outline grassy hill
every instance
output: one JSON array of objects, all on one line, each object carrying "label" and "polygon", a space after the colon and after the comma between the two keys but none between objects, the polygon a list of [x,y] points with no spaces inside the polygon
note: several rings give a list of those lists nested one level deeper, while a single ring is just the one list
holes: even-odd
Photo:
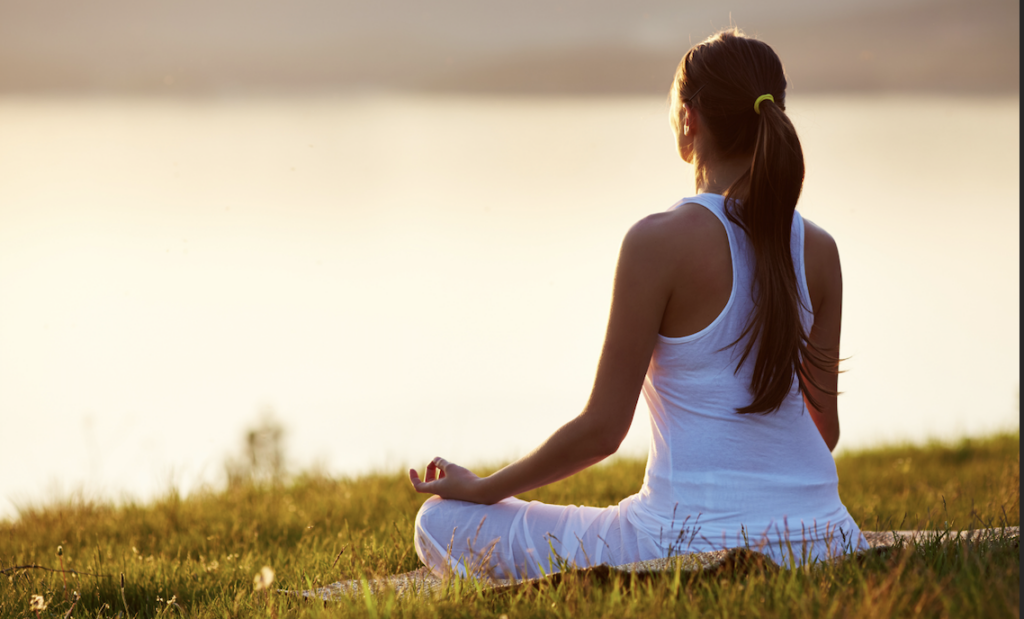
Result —
[{"label": "grassy hill", "polygon": [[[770,617],[807,616],[1019,616],[1019,542],[933,544],[894,551],[858,562],[789,571],[766,569],[713,577],[670,574],[646,582],[566,580],[561,584],[497,594],[461,586],[435,597],[365,597],[327,605],[253,591],[253,578],[265,564],[277,572],[273,588],[299,589],[367,575],[395,574],[420,567],[412,545],[414,515],[425,497],[412,492],[401,472],[340,480],[306,473],[279,485],[248,483],[183,498],[173,491],[151,504],[116,505],[76,500],[25,510],[15,522],[0,522],[0,617],[141,616],[231,617],[240,616],[453,616],[476,617],[569,616],[573,617],[731,615]],[[841,496],[854,518],[867,530],[924,528],[957,529],[1019,525],[1019,432],[950,444],[892,447],[843,454],[837,459]],[[601,505],[612,504],[637,490],[645,462],[620,458],[559,483],[530,493],[522,498]],[[47,607],[39,612],[30,610],[32,595],[41,595]],[[24,564],[78,572],[62,573],[39,568],[11,569]]]}]

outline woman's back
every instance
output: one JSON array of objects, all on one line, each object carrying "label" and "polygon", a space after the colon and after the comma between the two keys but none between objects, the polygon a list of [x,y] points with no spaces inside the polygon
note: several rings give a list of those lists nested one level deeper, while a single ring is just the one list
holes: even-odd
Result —
[{"label": "woman's back", "polygon": [[[704,218],[697,226],[681,227],[677,245],[685,254],[687,244],[698,244],[705,261],[696,264],[692,256],[681,262],[680,287],[688,286],[680,308],[714,306],[719,311],[701,324],[685,316],[666,315],[665,323],[687,324],[700,327],[678,338],[659,334],[643,391],[651,411],[652,441],[643,490],[624,504],[630,523],[636,528],[641,555],[664,555],[669,544],[677,551],[707,550],[768,541],[773,545],[788,538],[793,543],[826,538],[825,523],[842,523],[846,530],[835,534],[839,542],[860,537],[839,499],[835,467],[828,449],[806,407],[795,379],[780,409],[767,415],[738,414],[736,410],[749,404],[754,352],[740,365],[745,329],[753,309],[754,256],[747,234],[727,217],[722,195],[704,194],[683,201],[672,212],[691,210],[686,219]],[[810,333],[814,321],[805,270],[804,222],[797,213],[792,223],[791,248],[797,278],[803,328]],[[812,251],[817,252],[821,243],[812,243]],[[723,296],[721,282],[728,282]]]}]

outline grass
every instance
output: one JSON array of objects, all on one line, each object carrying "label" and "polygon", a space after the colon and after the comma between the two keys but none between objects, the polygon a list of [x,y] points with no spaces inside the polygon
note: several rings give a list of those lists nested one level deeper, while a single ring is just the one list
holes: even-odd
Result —
[{"label": "grass", "polygon": [[[598,578],[569,573],[560,583],[496,593],[482,589],[476,582],[454,582],[445,592],[431,596],[366,595],[327,605],[254,590],[253,577],[267,564],[277,572],[272,588],[303,589],[346,579],[406,572],[420,566],[412,546],[413,518],[424,497],[411,491],[403,474],[375,474],[347,480],[306,473],[280,485],[250,483],[182,498],[175,491],[152,503],[119,505],[79,500],[26,509],[15,522],[0,522],[0,568],[29,564],[80,571],[69,575],[37,569],[6,570],[0,584],[0,617],[159,617],[325,616],[406,617],[658,617],[662,616],[837,617],[1019,617],[1019,542],[955,542],[902,548],[837,565],[787,571],[764,566],[713,575],[661,574],[651,578]],[[1019,525],[1019,432],[946,444],[892,447],[841,454],[837,459],[841,495],[851,514],[867,530],[924,528],[955,529]],[[620,459],[529,494],[523,498],[600,505],[612,504],[637,490],[643,475],[644,461]],[[30,608],[32,595],[41,595],[48,608],[36,612]]]}]

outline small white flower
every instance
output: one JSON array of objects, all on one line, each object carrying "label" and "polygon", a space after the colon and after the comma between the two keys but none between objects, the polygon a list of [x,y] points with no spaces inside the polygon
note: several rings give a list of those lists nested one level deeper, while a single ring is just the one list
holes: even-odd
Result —
[{"label": "small white flower", "polygon": [[254,576],[254,590],[258,591],[259,590],[268,589],[274,580],[275,574],[273,569],[269,566],[265,566]]},{"label": "small white flower", "polygon": [[44,611],[47,607],[47,603],[44,598],[40,595],[32,595],[30,599],[30,609],[34,611]]}]

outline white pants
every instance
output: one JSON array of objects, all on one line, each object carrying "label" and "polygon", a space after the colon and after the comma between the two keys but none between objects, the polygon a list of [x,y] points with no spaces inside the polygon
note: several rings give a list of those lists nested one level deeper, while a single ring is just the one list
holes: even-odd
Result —
[{"label": "white pants", "polygon": [[615,565],[639,560],[638,556],[624,556],[618,506],[603,508],[552,505],[509,498],[492,505],[483,505],[454,500],[443,500],[435,495],[425,502],[416,517],[415,548],[422,562],[440,576],[453,571],[463,576],[471,574],[501,579],[538,577],[558,571],[567,566],[585,567],[602,564]]},{"label": "white pants", "polygon": [[462,576],[473,575],[502,579],[535,578],[572,566],[619,565],[691,552],[704,552],[745,546],[765,554],[781,566],[799,565],[810,560],[825,560],[869,546],[845,510],[835,520],[824,525],[780,522],[747,531],[706,527],[682,544],[676,542],[684,536],[667,522],[656,534],[643,534],[626,516],[632,496],[618,505],[604,508],[552,505],[509,498],[490,506],[454,500],[443,500],[435,496],[425,502],[415,518],[415,548],[422,562],[439,576],[454,572]]}]

